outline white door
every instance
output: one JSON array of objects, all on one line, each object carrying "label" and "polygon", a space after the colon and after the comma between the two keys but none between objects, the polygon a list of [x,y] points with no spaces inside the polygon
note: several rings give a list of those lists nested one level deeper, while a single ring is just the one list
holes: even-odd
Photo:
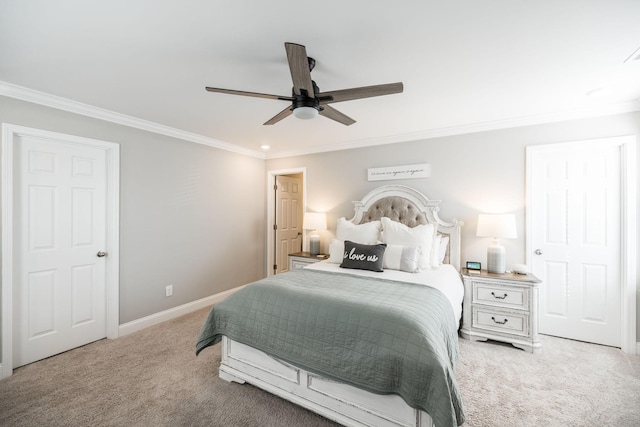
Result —
[{"label": "white door", "polygon": [[289,254],[301,251],[302,243],[302,181],[301,177],[280,175],[276,177],[276,257],[277,273],[287,272],[289,268],[288,257]]},{"label": "white door", "polygon": [[36,137],[20,136],[16,148],[15,157],[14,240],[16,273],[14,279],[13,367],[17,367],[106,337],[106,259],[101,252],[105,250],[106,238],[106,155],[104,150]]},{"label": "white door", "polygon": [[529,167],[530,193],[528,213],[531,217],[531,250],[532,272],[542,280],[539,303],[539,327],[540,333],[617,347],[621,346],[621,170],[621,146],[602,140],[568,144],[558,144],[547,149],[529,151]]}]

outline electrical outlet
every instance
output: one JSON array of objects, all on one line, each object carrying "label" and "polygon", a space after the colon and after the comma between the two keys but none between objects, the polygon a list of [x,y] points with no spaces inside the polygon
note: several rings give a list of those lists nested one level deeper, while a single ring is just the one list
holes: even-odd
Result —
[{"label": "electrical outlet", "polygon": [[165,288],[165,297],[169,297],[173,295],[173,285],[167,285]]}]

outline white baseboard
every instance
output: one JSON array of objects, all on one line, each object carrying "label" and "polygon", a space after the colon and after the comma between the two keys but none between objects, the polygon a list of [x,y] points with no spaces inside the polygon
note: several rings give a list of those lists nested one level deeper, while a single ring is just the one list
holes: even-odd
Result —
[{"label": "white baseboard", "polygon": [[158,324],[166,321],[174,319],[214,304],[223,300],[228,296],[241,289],[246,285],[215,294],[211,296],[160,312],[120,325],[117,333],[121,337]]}]

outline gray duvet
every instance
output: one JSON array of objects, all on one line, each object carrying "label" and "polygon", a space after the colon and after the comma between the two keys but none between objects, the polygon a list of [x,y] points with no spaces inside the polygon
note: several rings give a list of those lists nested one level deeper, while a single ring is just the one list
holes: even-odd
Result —
[{"label": "gray duvet", "polygon": [[247,286],[213,307],[201,331],[196,347],[196,354],[221,340],[223,335],[307,370],[379,394],[397,393],[411,407],[423,410],[429,414],[437,427],[460,426],[464,421],[464,413],[454,374],[454,364],[458,357],[457,324],[449,301],[439,290],[426,286],[319,271],[300,269],[260,280]]}]

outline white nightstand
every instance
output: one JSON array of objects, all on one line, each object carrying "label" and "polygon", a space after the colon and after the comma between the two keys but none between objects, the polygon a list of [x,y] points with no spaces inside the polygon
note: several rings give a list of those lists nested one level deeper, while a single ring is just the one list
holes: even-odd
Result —
[{"label": "white nightstand", "polygon": [[510,343],[517,347],[533,353],[539,352],[541,346],[538,335],[538,289],[540,280],[531,274],[523,275],[509,273],[501,274],[495,274],[484,271],[477,273],[471,273],[463,267],[462,274],[465,290],[463,306],[463,324],[460,331],[463,338],[471,340],[478,340],[485,341],[489,339]]},{"label": "white nightstand", "polygon": [[289,270],[297,269],[298,268],[302,268],[310,264],[324,260],[327,257],[321,258],[316,257],[318,256],[313,256],[308,252],[299,252],[295,253],[289,254]]}]

